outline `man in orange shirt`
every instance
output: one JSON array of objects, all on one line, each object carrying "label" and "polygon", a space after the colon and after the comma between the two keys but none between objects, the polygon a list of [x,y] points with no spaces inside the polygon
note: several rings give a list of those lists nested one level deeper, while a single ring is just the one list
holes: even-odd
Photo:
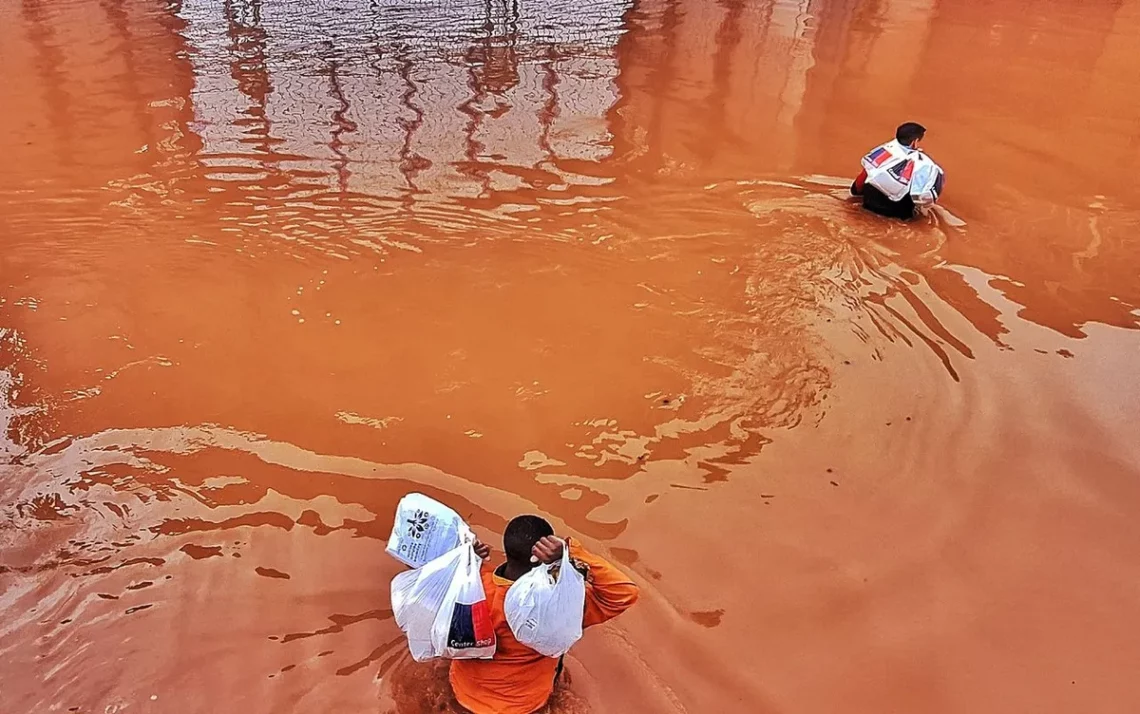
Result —
[{"label": "man in orange shirt", "polygon": [[[545,656],[519,643],[511,631],[504,613],[504,603],[507,591],[514,581],[541,563],[554,563],[561,559],[563,546],[548,522],[537,516],[524,515],[511,520],[504,533],[505,563],[493,571],[485,567],[482,572],[483,583],[497,639],[497,650],[492,660],[453,660],[450,671],[451,686],[457,703],[473,714],[533,714],[546,705],[562,665],[561,660]],[[583,627],[588,627],[610,620],[636,603],[640,590],[631,579],[602,558],[588,552],[578,542],[567,539],[572,563],[586,575],[586,591]],[[490,554],[489,546],[476,542],[475,551],[485,562]]]}]

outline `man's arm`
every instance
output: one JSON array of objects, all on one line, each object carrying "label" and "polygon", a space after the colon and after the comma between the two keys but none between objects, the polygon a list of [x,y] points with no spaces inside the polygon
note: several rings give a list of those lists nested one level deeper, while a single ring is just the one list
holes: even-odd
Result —
[{"label": "man's arm", "polygon": [[588,627],[605,622],[617,616],[633,605],[639,597],[639,588],[627,575],[604,559],[588,551],[577,541],[568,539],[571,559],[587,568],[586,579],[587,583],[583,626]]},{"label": "man's arm", "polygon": [[[586,591],[583,627],[587,627],[605,622],[617,616],[633,605],[639,597],[639,588],[628,576],[604,559],[587,551],[579,542],[566,538],[573,566],[585,573]],[[559,561],[563,554],[563,541],[553,536],[547,536],[540,539],[532,549],[532,562],[550,564]]]}]

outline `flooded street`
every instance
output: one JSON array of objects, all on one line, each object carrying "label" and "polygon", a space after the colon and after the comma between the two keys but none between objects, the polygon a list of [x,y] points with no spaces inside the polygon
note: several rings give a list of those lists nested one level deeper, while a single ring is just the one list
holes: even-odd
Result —
[{"label": "flooded street", "polygon": [[[398,498],[414,489],[449,503],[500,551],[502,527],[516,513],[539,512],[631,573],[643,590],[640,604],[574,647],[550,713],[1131,714],[1140,700],[1140,376],[1140,0],[585,0],[6,0],[0,7],[0,713],[446,712],[447,682],[441,667],[413,663],[390,611],[389,582],[400,566],[383,553]],[[863,155],[908,119],[930,128],[922,147],[948,171],[943,214],[904,224],[869,216],[843,197]]]}]

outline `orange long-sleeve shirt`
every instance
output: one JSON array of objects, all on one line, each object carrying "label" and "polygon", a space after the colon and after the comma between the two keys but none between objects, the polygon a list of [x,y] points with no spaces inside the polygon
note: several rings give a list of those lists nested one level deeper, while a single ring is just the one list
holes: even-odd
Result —
[{"label": "orange long-sleeve shirt", "polygon": [[[503,609],[506,593],[513,581],[502,578],[484,565],[482,577],[497,640],[496,655],[490,660],[454,660],[451,665],[450,677],[455,699],[474,714],[531,714],[542,708],[552,694],[558,659],[544,656],[519,642],[510,630]],[[612,619],[635,603],[639,594],[638,586],[626,575],[602,558],[587,551],[577,542],[568,539],[571,558],[588,567],[583,627],[589,627]]]}]

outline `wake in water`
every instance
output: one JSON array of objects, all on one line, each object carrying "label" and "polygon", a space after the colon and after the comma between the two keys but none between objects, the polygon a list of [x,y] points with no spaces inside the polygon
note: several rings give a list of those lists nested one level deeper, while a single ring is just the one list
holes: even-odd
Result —
[{"label": "wake in water", "polygon": [[[386,584],[394,572],[381,555],[395,501],[413,486],[446,499],[485,532],[494,533],[513,514],[537,510],[550,513],[558,529],[609,541],[627,527],[627,504],[651,502],[664,494],[713,489],[788,429],[825,418],[835,361],[827,345],[839,334],[864,346],[867,359],[879,359],[889,344],[933,351],[951,376],[970,351],[935,317],[946,310],[924,277],[936,268],[947,235],[940,224],[885,224],[819,188],[819,179],[716,184],[697,194],[661,192],[659,210],[670,234],[631,234],[621,203],[593,216],[561,249],[562,261],[578,260],[618,290],[619,302],[602,304],[621,329],[646,335],[631,358],[661,371],[667,391],[616,382],[587,400],[584,412],[598,417],[572,424],[552,421],[553,437],[495,444],[507,464],[517,464],[510,479],[495,481],[432,467],[432,449],[395,465],[373,457],[307,448],[287,439],[209,423],[136,428],[111,426],[83,436],[58,428],[80,407],[106,398],[100,387],[123,377],[111,372],[99,383],[48,399],[3,405],[5,466],[0,513],[10,616],[0,633],[0,656],[19,662],[31,641],[44,642],[49,679],[28,678],[38,663],[5,670],[0,685],[27,711],[66,703],[68,693],[106,707],[150,696],[145,652],[129,644],[109,652],[74,646],[78,642],[109,642],[157,631],[201,666],[196,675],[231,671],[240,680],[275,682],[285,700],[302,689],[314,697],[361,696],[380,699],[383,711],[437,711],[447,700],[442,670],[408,663],[386,607]],[[423,424],[376,416],[384,407],[327,405],[319,428],[377,439],[423,439]],[[22,379],[42,380],[25,348],[0,377],[9,396]],[[102,694],[91,676],[110,655],[123,660],[123,675],[112,693]],[[552,711],[568,714],[590,710],[569,680]],[[186,619],[221,623],[213,637],[178,629]],[[685,619],[713,617],[690,612],[661,591],[653,596]],[[240,632],[224,632],[234,607],[247,613]],[[163,687],[178,690],[180,678],[170,669],[156,673]],[[494,407],[508,411],[517,399],[538,398],[522,389]],[[337,694],[329,673],[352,683]],[[639,572],[653,589],[653,570]],[[248,696],[271,696],[253,687]]]},{"label": "wake in water", "polygon": [[[453,699],[448,678],[449,662],[437,661],[426,664],[415,663],[405,652],[397,652],[383,663],[377,676],[379,683],[379,711],[386,714],[420,712],[438,712],[448,714],[467,714],[466,710]],[[574,692],[573,663],[570,668],[564,669],[557,682],[548,705],[542,709],[543,714],[592,714],[596,711],[587,700]]]}]

